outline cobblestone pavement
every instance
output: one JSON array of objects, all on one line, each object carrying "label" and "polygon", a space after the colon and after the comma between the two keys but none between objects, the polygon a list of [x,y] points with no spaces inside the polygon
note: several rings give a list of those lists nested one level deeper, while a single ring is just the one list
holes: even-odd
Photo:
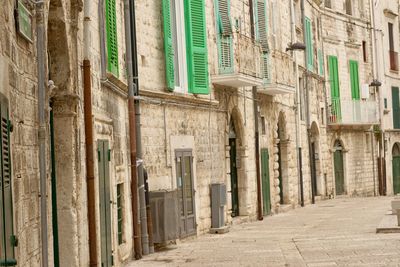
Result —
[{"label": "cobblestone pavement", "polygon": [[205,234],[195,239],[185,241],[165,251],[146,256],[142,260],[129,263],[126,267],[141,266],[296,266],[400,266],[400,234],[375,234],[376,227],[384,215],[390,208],[390,198],[343,198],[318,202],[317,204],[293,210],[286,213],[267,217],[262,221],[232,226],[229,233],[222,235]]}]

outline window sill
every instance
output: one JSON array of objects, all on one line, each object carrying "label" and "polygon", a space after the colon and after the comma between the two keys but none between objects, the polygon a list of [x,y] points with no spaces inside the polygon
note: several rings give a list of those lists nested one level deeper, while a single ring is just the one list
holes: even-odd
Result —
[{"label": "window sill", "polygon": [[138,92],[140,92],[140,96],[152,97],[156,98],[173,100],[180,101],[188,103],[200,104],[204,104],[208,105],[217,106],[219,105],[219,101],[215,100],[217,99],[212,98],[211,99],[209,95],[198,95],[187,93],[168,92],[168,93],[164,92],[156,91],[142,89]]},{"label": "window sill", "polygon": [[122,81],[118,78],[116,77],[112,74],[108,72],[107,73],[105,79],[103,78],[102,77],[101,84],[104,86],[110,89],[120,95],[127,98],[128,88],[127,84]]}]

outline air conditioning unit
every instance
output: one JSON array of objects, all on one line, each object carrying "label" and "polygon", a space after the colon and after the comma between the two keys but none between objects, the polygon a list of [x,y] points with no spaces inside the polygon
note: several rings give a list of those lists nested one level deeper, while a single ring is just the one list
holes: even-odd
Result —
[{"label": "air conditioning unit", "polygon": [[165,244],[166,242],[175,240],[179,238],[179,229],[180,221],[179,223],[178,202],[177,191],[151,191],[149,195],[150,199],[150,204],[153,221],[153,239],[154,243]]}]

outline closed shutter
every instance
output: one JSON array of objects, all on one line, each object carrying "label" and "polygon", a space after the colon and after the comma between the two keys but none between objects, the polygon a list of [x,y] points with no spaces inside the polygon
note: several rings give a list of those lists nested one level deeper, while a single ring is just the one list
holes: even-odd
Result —
[{"label": "closed shutter", "polygon": [[263,53],[263,66],[264,64],[263,71],[263,75],[264,83],[270,83],[270,64],[269,53]]},{"label": "closed shutter", "polygon": [[338,122],[341,120],[341,116],[340,95],[339,81],[338,68],[338,62],[337,57],[333,56],[329,56],[328,59],[329,77],[330,81],[331,95],[331,116],[335,116],[330,119],[334,121],[334,122]]},{"label": "closed shutter", "polygon": [[106,21],[107,41],[107,45],[108,61],[107,70],[117,77],[119,76],[118,52],[117,30],[116,17],[116,5],[115,0],[106,0]]},{"label": "closed shutter", "polygon": [[354,100],[360,100],[359,81],[358,62],[353,60],[351,60],[349,61],[350,73],[351,91],[353,101]]},{"label": "closed shutter", "polygon": [[312,38],[313,40],[312,33],[312,29],[311,20],[307,17],[305,17],[305,21],[306,35],[306,42],[307,52],[306,50],[307,58],[307,69],[311,71],[315,70],[314,69],[313,64],[313,45]]},{"label": "closed shutter", "polygon": [[163,6],[162,11],[163,9],[163,18],[164,24],[163,22],[164,34],[164,42],[165,58],[166,78],[167,86],[168,90],[173,91],[175,87],[175,77],[174,56],[173,39],[172,26],[171,7],[170,0],[162,0]]},{"label": "closed shutter", "polygon": [[208,94],[209,92],[208,68],[207,45],[206,29],[205,8],[205,0],[187,0],[184,2],[185,8],[185,22],[187,50],[188,76],[189,92],[196,94]]},{"label": "closed shutter", "polygon": [[220,74],[229,73],[233,73],[233,46],[232,31],[232,27],[230,19],[230,0],[216,0],[215,3],[217,6],[216,10],[216,14],[218,29],[217,43],[218,47],[219,72]]},{"label": "closed shutter", "polygon": [[218,24],[220,33],[224,35],[230,35],[232,32],[232,26],[230,18],[230,5],[229,0],[218,0],[217,5],[218,3],[218,17],[217,15],[218,20]]},{"label": "closed shutter", "polygon": [[399,88],[397,87],[392,87],[392,100],[393,118],[393,128],[396,129],[400,129],[400,105],[399,92]]},{"label": "closed shutter", "polygon": [[255,26],[256,40],[257,40],[261,43],[263,51],[265,52],[269,52],[268,38],[267,36],[268,28],[267,11],[266,4],[265,0],[256,0],[255,13],[254,11],[255,17]]},{"label": "closed shutter", "polygon": [[1,133],[0,135],[1,143],[0,147],[1,151],[1,176],[0,180],[1,196],[1,227],[0,231],[1,235],[0,256],[0,266],[12,266],[16,265],[16,261],[14,258],[14,249],[16,239],[13,233],[13,212],[12,191],[11,168],[10,141],[10,123],[8,117],[8,101],[2,94],[0,97],[0,104],[1,122],[0,129]]}]

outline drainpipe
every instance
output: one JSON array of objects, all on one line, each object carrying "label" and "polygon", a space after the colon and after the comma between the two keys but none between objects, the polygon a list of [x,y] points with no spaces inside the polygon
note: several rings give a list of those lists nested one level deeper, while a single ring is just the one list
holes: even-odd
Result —
[{"label": "drainpipe", "polygon": [[89,254],[90,266],[94,267],[98,266],[97,238],[96,219],[95,185],[94,164],[94,148],[93,125],[91,79],[90,45],[89,41],[91,20],[90,15],[90,0],[84,0],[84,7],[83,37],[84,49],[83,71],[84,101],[84,113],[85,135],[86,159],[87,200],[89,236]]},{"label": "drainpipe", "polygon": [[[257,87],[253,85],[252,89],[253,105],[254,118],[255,132],[255,150],[256,168],[257,190],[257,210],[258,220],[263,220],[262,199],[261,177],[260,170],[260,163],[259,132],[258,109]],[[254,10],[253,1],[249,0],[250,18],[251,32],[251,36],[253,40],[255,40],[254,19]],[[246,99],[243,100],[246,101]]]},{"label": "drainpipe", "polygon": [[[142,151],[141,128],[141,119],[139,91],[138,69],[137,54],[136,26],[135,5],[135,0],[131,0],[131,4],[129,8],[129,13],[131,26],[130,33],[130,43],[126,46],[132,48],[131,54],[132,58],[132,78],[135,85],[135,89],[134,93],[136,97],[135,98],[136,134],[136,155],[139,161],[143,160]],[[145,198],[144,181],[144,172],[143,163],[139,163],[138,168],[138,179],[140,212],[141,238],[143,253],[145,255],[149,254],[149,239],[147,229],[146,202]],[[128,19],[128,14],[126,14],[126,18]]]},{"label": "drainpipe", "polygon": [[[307,134],[307,138],[309,154],[309,159],[311,187],[312,200],[312,204],[315,204],[315,195],[313,183],[313,164],[312,159],[311,138],[310,117],[310,104],[309,106],[310,99],[310,95],[308,85],[308,78],[309,76],[308,71],[307,60],[310,48],[306,47],[304,64],[305,62],[305,79],[306,101],[306,114]],[[303,25],[303,40],[305,44],[306,42],[306,34],[305,13],[305,7],[304,0],[302,0],[301,3],[301,10]]]},{"label": "drainpipe", "polygon": [[128,0],[124,0],[125,32],[126,56],[128,91],[128,101],[129,123],[129,131],[131,170],[131,194],[133,228],[135,260],[142,258],[141,230],[139,227],[138,194],[137,160],[136,127],[134,94],[135,88],[133,73],[133,68],[131,44],[131,33],[130,6],[130,1],[134,5],[133,1]]},{"label": "drainpipe", "polygon": [[48,267],[48,239],[47,216],[47,207],[46,164],[46,127],[45,106],[46,98],[45,75],[45,71],[46,57],[45,53],[46,49],[45,42],[44,8],[44,2],[41,0],[36,1],[37,23],[36,29],[37,33],[37,51],[38,85],[38,103],[39,125],[38,133],[39,151],[40,188],[40,203],[41,225],[41,239],[42,247],[41,251],[42,261],[42,267]]},{"label": "drainpipe", "polygon": [[[383,169],[387,165],[382,163],[385,162],[384,139],[385,134],[383,126],[382,113],[382,104],[380,91],[378,86],[376,86],[375,91],[378,97],[378,101],[379,123],[381,132],[378,144],[378,154],[379,162],[382,168],[378,168],[379,173],[378,174],[378,178],[382,185],[382,191],[383,195],[386,195],[386,188],[384,188],[384,184],[386,183]],[[372,25],[372,36],[373,40],[372,44],[373,48],[373,72],[375,79],[379,81],[381,76],[379,71],[378,48],[378,40],[376,32],[377,31],[376,26],[375,7],[373,1],[374,0],[370,0],[371,19]]]},{"label": "drainpipe", "polygon": [[[292,55],[294,59],[295,79],[296,85],[296,101],[295,99],[296,105],[295,109],[296,113],[295,115],[296,131],[296,139],[297,161],[297,170],[300,188],[300,203],[303,208],[304,204],[304,190],[303,186],[302,163],[302,150],[301,145],[300,122],[300,104],[299,77],[297,57],[296,52],[292,49]],[[296,35],[295,32],[295,15],[294,4],[293,0],[291,0],[290,2],[291,18],[291,43],[294,43]]]}]

